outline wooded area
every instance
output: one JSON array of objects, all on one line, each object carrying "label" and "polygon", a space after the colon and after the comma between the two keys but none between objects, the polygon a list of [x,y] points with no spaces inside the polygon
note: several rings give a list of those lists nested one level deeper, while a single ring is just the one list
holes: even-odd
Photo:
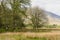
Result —
[{"label": "wooded area", "polygon": [[29,27],[34,29],[34,30],[39,28],[46,27],[47,23],[48,25],[48,20],[42,9],[38,7],[31,7],[31,0],[2,0],[1,2],[0,0],[1,5],[0,3],[0,32],[4,32],[9,31],[11,32],[14,31],[12,32],[17,31],[21,31],[22,29],[26,29],[26,27]]}]

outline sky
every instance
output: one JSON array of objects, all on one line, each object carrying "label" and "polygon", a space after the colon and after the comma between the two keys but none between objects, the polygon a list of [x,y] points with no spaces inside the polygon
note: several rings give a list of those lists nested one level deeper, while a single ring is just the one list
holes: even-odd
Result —
[{"label": "sky", "polygon": [[43,9],[54,13],[60,16],[60,0],[32,0],[32,6],[38,6]]}]

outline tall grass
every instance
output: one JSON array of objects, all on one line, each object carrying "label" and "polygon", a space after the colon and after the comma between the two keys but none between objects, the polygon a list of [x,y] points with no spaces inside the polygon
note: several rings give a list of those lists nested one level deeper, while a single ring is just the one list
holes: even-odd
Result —
[{"label": "tall grass", "polygon": [[[18,34],[18,33],[12,34],[12,33],[11,34],[0,34],[0,40],[60,40],[60,34],[59,35],[57,34],[57,35],[45,35],[45,36],[42,35],[42,37],[41,36],[34,36],[34,35],[30,36],[27,35],[26,37],[24,34],[21,34],[21,33]],[[34,37],[33,36],[34,36]]]}]

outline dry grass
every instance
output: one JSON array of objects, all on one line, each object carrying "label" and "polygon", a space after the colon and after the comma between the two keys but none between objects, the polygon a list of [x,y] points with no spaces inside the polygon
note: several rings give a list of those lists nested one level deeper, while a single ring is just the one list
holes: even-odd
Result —
[{"label": "dry grass", "polygon": [[[35,37],[39,38],[46,38],[48,40],[60,40],[60,32],[45,32],[37,33],[31,32],[33,33],[29,32],[18,32],[14,33],[8,32],[10,33],[0,33],[0,40],[19,40],[23,39],[32,38],[37,38]],[[20,39],[20,38],[21,38],[22,39]],[[41,39],[41,40],[42,40],[43,39]]]}]

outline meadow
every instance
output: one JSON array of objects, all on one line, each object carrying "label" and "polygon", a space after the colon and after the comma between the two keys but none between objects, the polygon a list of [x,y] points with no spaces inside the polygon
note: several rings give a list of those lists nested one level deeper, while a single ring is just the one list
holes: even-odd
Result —
[{"label": "meadow", "polygon": [[11,33],[13,32],[8,32],[6,33],[0,33],[0,40],[60,40],[60,32],[40,32],[42,33],[35,32],[37,33],[31,32],[19,32]]}]

